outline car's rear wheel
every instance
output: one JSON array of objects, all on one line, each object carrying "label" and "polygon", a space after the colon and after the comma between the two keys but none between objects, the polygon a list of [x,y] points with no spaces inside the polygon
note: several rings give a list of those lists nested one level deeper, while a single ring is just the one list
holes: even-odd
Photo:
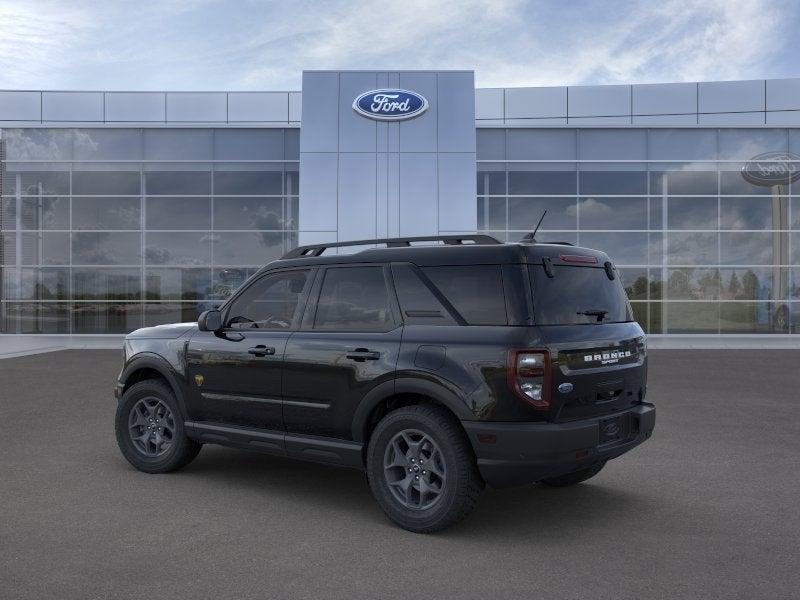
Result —
[{"label": "car's rear wheel", "polygon": [[453,416],[441,407],[426,405],[417,405],[398,409],[388,414],[379,422],[370,439],[367,460],[368,477],[372,492],[378,503],[390,519],[405,529],[416,532],[429,533],[443,529],[463,519],[474,509],[484,485],[476,466],[474,455],[463,431]]},{"label": "car's rear wheel", "polygon": [[117,407],[115,422],[115,428],[118,445],[123,455],[133,466],[142,471],[150,473],[162,473],[176,470],[186,465],[196,457],[201,448],[200,444],[188,438],[185,434],[183,416],[174,394],[168,385],[158,380],[144,380],[133,385],[126,390]]},{"label": "car's rear wheel", "polygon": [[559,476],[541,480],[541,483],[554,487],[564,487],[577,484],[587,480],[596,475],[602,470],[607,461],[601,461],[583,469],[574,472]]}]

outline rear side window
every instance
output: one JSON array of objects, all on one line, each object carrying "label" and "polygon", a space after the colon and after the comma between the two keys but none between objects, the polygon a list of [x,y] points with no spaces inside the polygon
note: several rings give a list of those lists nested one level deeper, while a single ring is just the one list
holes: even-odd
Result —
[{"label": "rear side window", "polygon": [[539,325],[558,325],[589,324],[633,321],[627,297],[618,276],[613,280],[609,279],[604,268],[580,266],[552,266],[554,277],[548,277],[542,265],[529,266],[532,284],[535,323]]},{"label": "rear side window", "polygon": [[449,311],[440,302],[431,290],[420,278],[414,268],[408,265],[392,265],[392,271],[395,287],[405,323],[411,325],[457,325]]},{"label": "rear side window", "polygon": [[424,273],[465,320],[470,325],[507,325],[508,321],[500,265],[470,265],[468,266],[446,266],[428,267],[421,269]]},{"label": "rear side window", "polygon": [[394,326],[383,267],[340,267],[327,269],[320,294],[313,329],[322,330],[351,331],[388,331]]}]

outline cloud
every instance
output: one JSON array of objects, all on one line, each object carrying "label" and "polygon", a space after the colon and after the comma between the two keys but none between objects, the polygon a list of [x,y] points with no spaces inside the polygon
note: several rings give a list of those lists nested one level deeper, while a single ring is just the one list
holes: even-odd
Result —
[{"label": "cloud", "polygon": [[139,89],[299,89],[302,69],[474,69],[478,86],[560,85],[761,78],[797,75],[796,58],[800,7],[789,0],[679,0],[606,2],[601,0],[566,2],[507,0],[408,0],[370,5],[345,1],[246,2],[228,3],[221,0],[183,0],[176,2],[43,2],[0,0],[0,87]]},{"label": "cloud", "polygon": [[52,71],[53,60],[74,51],[75,41],[91,34],[91,19],[80,7],[49,2],[38,3],[1,1],[0,6],[0,79],[3,88],[16,88],[49,75]]}]

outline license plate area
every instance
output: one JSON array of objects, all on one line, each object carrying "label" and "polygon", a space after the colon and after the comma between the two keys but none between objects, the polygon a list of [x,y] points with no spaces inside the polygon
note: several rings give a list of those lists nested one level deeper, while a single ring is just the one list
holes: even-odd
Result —
[{"label": "license plate area", "polygon": [[601,445],[624,441],[630,436],[630,422],[627,414],[600,420],[599,425],[599,444]]}]

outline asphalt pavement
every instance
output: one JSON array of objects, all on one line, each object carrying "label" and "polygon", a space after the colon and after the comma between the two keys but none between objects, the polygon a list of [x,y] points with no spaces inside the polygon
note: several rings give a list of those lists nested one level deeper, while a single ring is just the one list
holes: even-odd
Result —
[{"label": "asphalt pavement", "polygon": [[540,485],[485,493],[477,510],[462,524],[435,535],[415,535],[392,526],[372,500],[363,473],[211,446],[183,471],[165,476],[137,473],[120,455],[113,435],[113,383],[121,365],[121,351],[81,350],[0,360],[0,595],[1,599],[212,598],[438,599],[561,598],[569,599],[738,598],[749,600],[796,598],[800,595],[800,416],[800,351],[651,351],[649,398],[659,406],[653,439],[607,466],[596,478],[572,488],[552,489]]}]

